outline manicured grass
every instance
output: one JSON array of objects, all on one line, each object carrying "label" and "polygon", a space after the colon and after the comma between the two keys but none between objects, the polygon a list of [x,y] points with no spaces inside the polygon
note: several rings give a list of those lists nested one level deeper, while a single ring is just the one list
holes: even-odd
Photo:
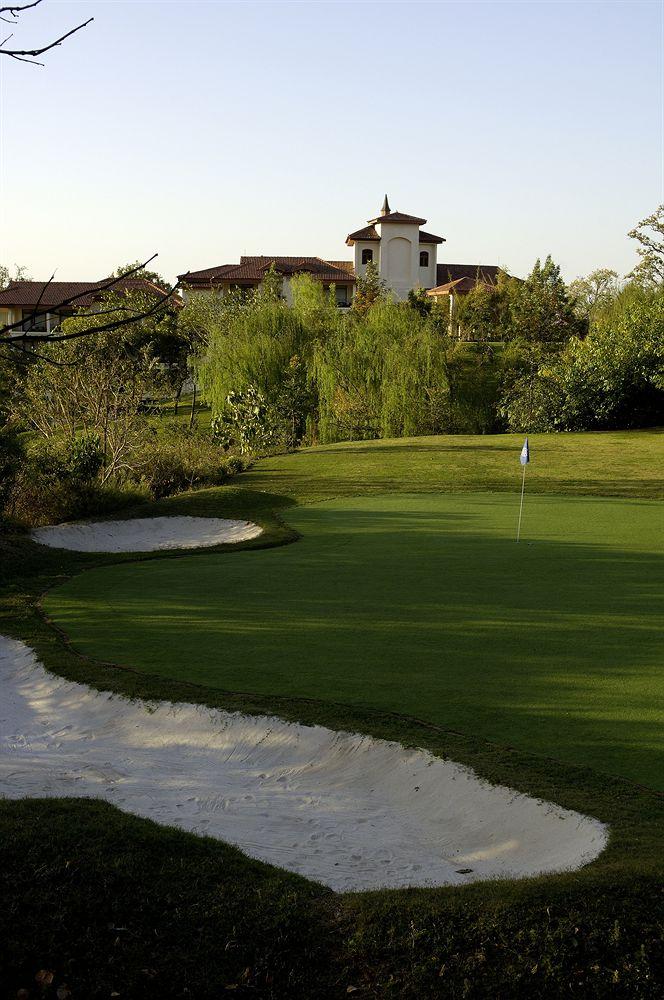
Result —
[{"label": "manicured grass", "polygon": [[402,495],[338,500],[287,512],[287,521],[302,534],[298,544],[269,550],[104,567],[81,574],[48,595],[44,608],[84,654],[173,679],[234,691],[335,701],[402,713],[519,749],[602,770],[664,789],[664,757],[661,736],[664,679],[661,668],[661,636],[664,631],[664,503],[613,499],[528,497],[521,544],[513,541],[518,505],[512,495]]},{"label": "manicured grass", "polygon": [[[44,549],[6,528],[0,535],[0,630],[31,643],[47,667],[60,675],[132,696],[192,701],[249,712],[265,712],[401,741],[472,766],[486,778],[595,816],[610,825],[610,844],[597,861],[579,872],[517,882],[493,882],[451,889],[394,891],[337,896],[317,885],[253,861],[227,845],[156,826],[101,803],[79,800],[0,802],[0,996],[53,998],[65,982],[75,998],[197,998],[212,1000],[227,995],[295,1000],[333,1000],[350,995],[384,1000],[606,998],[660,999],[662,978],[664,798],[650,789],[618,776],[621,766],[648,768],[654,632],[661,590],[661,505],[634,499],[663,497],[661,432],[535,437],[522,547],[512,543],[521,437],[424,439],[331,446],[263,461],[228,485],[136,507],[131,516],[171,513],[254,518],[265,526],[265,535],[238,550],[150,556],[89,555]],[[161,621],[154,622],[155,594],[143,592],[143,635],[182,632],[182,618],[189,615],[189,637],[177,677],[143,669],[129,656],[129,670],[78,655],[39,613],[39,597],[87,568],[99,574],[171,580]],[[316,649],[319,630],[329,630],[332,651],[347,650],[349,626],[358,636],[344,675],[332,681],[303,655],[295,670],[281,670],[277,693],[259,694],[240,670],[248,651],[259,668],[272,665],[286,639]],[[420,662],[441,709],[444,674],[454,679],[453,710],[470,721],[454,730],[408,717],[406,704],[420,679]],[[525,752],[518,740],[485,741],[475,720],[481,706],[482,727],[504,721],[533,741],[555,724],[562,736],[543,754]],[[241,679],[237,692],[191,681],[191,671],[201,669],[200,643],[214,648],[218,663]],[[300,698],[290,695],[299,674],[326,691],[325,697]],[[398,678],[390,641],[398,632],[402,649],[416,649]],[[615,757],[584,767],[573,764],[601,745]],[[243,564],[255,566],[262,594],[243,583]],[[373,689],[393,704],[395,683],[401,693],[396,712],[380,710]],[[459,655],[473,671],[472,688],[453,661]],[[43,989],[34,979],[41,969],[54,972],[52,985]],[[574,494],[632,498],[626,501],[572,499]],[[352,691],[362,673],[373,681],[368,692]],[[229,629],[228,609],[251,612]],[[530,665],[516,672],[509,643]],[[376,642],[384,655],[380,664],[365,653]],[[379,591],[393,626],[375,610]],[[239,581],[240,591],[222,590],[219,579]],[[434,656],[444,638],[455,656]],[[492,669],[479,670],[482,641]],[[398,562],[384,560],[386,536]],[[313,507],[301,505],[334,498],[345,500]],[[359,565],[358,548],[375,565]],[[502,658],[506,684],[497,683]],[[328,599],[315,605],[322,585]]]},{"label": "manicured grass", "polygon": [[[334,444],[261,461],[253,470],[236,479],[236,485],[281,494],[300,504],[340,496],[401,492],[424,492],[472,490],[513,492],[520,488],[519,452],[523,443],[523,434],[474,436],[460,435]],[[540,435],[530,436],[532,462],[528,470],[528,491],[550,494],[664,498],[664,430]]]}]

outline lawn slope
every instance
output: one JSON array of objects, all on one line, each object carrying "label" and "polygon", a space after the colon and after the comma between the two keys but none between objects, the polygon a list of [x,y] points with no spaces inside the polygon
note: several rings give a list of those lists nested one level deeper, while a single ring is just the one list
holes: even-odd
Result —
[{"label": "lawn slope", "polygon": [[[334,895],[321,887],[250,859],[222,843],[159,827],[97,802],[75,800],[0,802],[0,997],[57,997],[199,998],[213,1000],[225,995],[296,1000],[353,996],[394,1000],[430,998],[660,998],[663,927],[662,862],[663,797],[618,775],[617,758],[641,769],[650,755],[652,701],[651,638],[659,610],[656,506],[638,500],[662,497],[661,432],[534,437],[523,546],[517,553],[511,540],[521,438],[445,438],[339,445],[266,460],[226,487],[173,497],[133,512],[250,518],[263,524],[265,534],[242,549],[196,555],[106,556],[47,550],[7,527],[0,535],[0,630],[30,643],[52,671],[111,691],[280,715],[394,739],[470,765],[485,777],[597,817],[611,826],[611,843],[595,864],[569,875],[450,889]],[[326,601],[319,614],[335,656],[348,648],[348,622],[366,639],[385,627],[376,605],[388,608],[392,623],[381,641],[387,668],[376,691],[385,700],[396,684],[403,695],[396,712],[375,706],[373,693],[353,700],[353,675],[370,669],[356,650],[344,678],[315,677],[326,698],[229,690],[187,676],[202,668],[195,641],[211,643],[212,605],[243,562],[267,559],[275,571],[261,569],[265,634],[260,629],[259,594],[225,588],[225,600],[251,612],[231,630],[227,615],[216,638],[224,669],[237,672],[250,641],[271,651],[263,660],[274,670],[281,639],[276,592],[292,619],[281,627],[304,648],[318,645],[314,603],[321,584],[337,587],[337,604]],[[141,621],[142,635],[177,634],[189,614],[194,640],[181,658],[179,676],[115,665],[78,655],[41,615],[39,599],[84,570],[116,572],[170,577],[162,622]],[[409,717],[403,702],[415,696],[413,668],[399,683],[389,642],[395,628],[427,667],[426,682],[444,709],[429,643],[439,649],[442,630],[455,652],[442,665],[460,727],[456,730]],[[562,699],[560,752],[530,753],[511,742],[486,740],[461,717],[470,712],[469,687],[453,661],[461,655],[475,681],[473,696],[484,726],[500,715],[531,740],[556,721],[550,705]],[[506,635],[531,668],[512,678],[509,699],[496,681]],[[464,519],[439,506],[403,517],[404,506],[431,503],[424,494],[466,491]],[[502,553],[537,582],[501,589]],[[304,656],[298,672],[262,678],[268,691],[278,682],[312,681],[313,669]],[[629,498],[624,507],[600,500],[597,509],[558,499],[575,495]],[[355,553],[359,544],[378,562],[364,588]],[[411,561],[410,573],[381,562],[387,528],[392,552]],[[595,746],[615,755],[590,767],[568,762]],[[405,494],[382,511],[364,504],[395,492]],[[557,648],[565,668],[544,683]],[[493,669],[481,673],[477,630]],[[395,614],[416,593],[418,615]],[[424,616],[427,576],[433,613]],[[537,718],[521,709],[540,698]],[[540,507],[528,502],[535,493],[547,494]],[[345,503],[302,506],[341,497]],[[310,553],[310,573],[298,552]],[[564,737],[567,724],[580,742]]]},{"label": "lawn slope", "polygon": [[43,607],[84,654],[174,680],[231,691],[339,702],[401,713],[527,751],[602,770],[664,789],[664,749],[661,734],[664,681],[661,665],[664,624],[664,503],[659,501],[529,496],[520,544],[514,538],[518,503],[509,494],[421,494],[339,499],[286,512],[287,522],[302,535],[297,545],[259,551],[124,564],[87,571],[49,593]]}]

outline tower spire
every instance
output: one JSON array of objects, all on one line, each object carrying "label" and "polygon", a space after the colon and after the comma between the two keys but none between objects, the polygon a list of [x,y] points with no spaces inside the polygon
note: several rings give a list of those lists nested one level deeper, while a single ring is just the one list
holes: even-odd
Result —
[{"label": "tower spire", "polygon": [[388,198],[386,193],[381,211],[381,216],[384,216],[390,214],[390,208]]}]

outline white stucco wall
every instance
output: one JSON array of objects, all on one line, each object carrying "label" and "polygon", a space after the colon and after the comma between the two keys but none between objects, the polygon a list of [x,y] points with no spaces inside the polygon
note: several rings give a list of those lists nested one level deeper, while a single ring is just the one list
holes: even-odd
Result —
[{"label": "white stucco wall", "polygon": [[367,266],[362,264],[362,251],[370,248],[373,252],[373,263],[380,268],[380,243],[373,241],[357,241],[354,246],[354,268],[356,275],[364,276]]},{"label": "white stucco wall", "polygon": [[[427,288],[435,287],[437,283],[436,277],[437,273],[437,244],[424,243],[420,243],[418,249],[418,282],[422,287]],[[419,267],[419,253],[423,251],[429,252],[429,266],[426,268]]]},{"label": "white stucco wall", "polygon": [[376,228],[381,237],[380,274],[397,299],[405,299],[409,291],[420,283],[419,274],[419,228],[416,224],[402,223],[384,223],[376,222]]}]

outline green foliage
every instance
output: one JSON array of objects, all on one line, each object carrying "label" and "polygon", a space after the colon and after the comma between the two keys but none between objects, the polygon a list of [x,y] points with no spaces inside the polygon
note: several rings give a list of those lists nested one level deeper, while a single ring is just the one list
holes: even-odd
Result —
[{"label": "green foliage", "polygon": [[617,297],[619,291],[618,282],[618,274],[613,269],[601,268],[590,273],[587,277],[575,279],[569,286],[569,292],[574,301],[575,309],[578,315],[586,324],[590,324],[599,310],[604,309]]},{"label": "green foliage", "polygon": [[431,314],[433,307],[433,299],[429,296],[424,288],[419,287],[409,291],[407,300],[410,307],[420,313],[421,316],[426,317]]},{"label": "green foliage", "polygon": [[274,261],[265,274],[259,286],[254,293],[255,300],[263,302],[277,302],[283,300],[283,280],[282,275],[277,272]]},{"label": "green foliage", "polygon": [[386,283],[380,276],[377,265],[371,260],[366,266],[364,276],[358,276],[353,301],[353,309],[361,315],[365,313],[375,304],[387,298],[388,294]]},{"label": "green foliage", "polygon": [[29,280],[29,274],[27,268],[23,265],[14,265],[13,273],[8,266],[0,264],[0,290],[4,289],[12,282]]},{"label": "green foliage", "polygon": [[24,456],[7,498],[5,508],[8,515],[16,520],[27,524],[50,523],[81,515],[94,510],[98,487],[95,481],[104,461],[99,436],[93,432],[74,437],[33,438],[25,448]]},{"label": "green foliage", "polygon": [[305,274],[292,280],[293,306],[289,306],[267,290],[229,308],[217,310],[213,323],[209,328],[206,342],[194,360],[198,381],[211,405],[216,431],[228,442],[237,441],[244,452],[278,446],[293,446],[303,437],[307,417],[315,406],[315,396],[309,383],[308,369],[316,337],[321,336],[332,322],[338,322],[337,311],[320,285]]},{"label": "green foliage", "polygon": [[242,392],[231,391],[226,398],[224,411],[212,417],[211,423],[213,435],[217,442],[225,448],[237,447],[241,454],[264,453],[271,451],[278,445],[276,412],[254,385],[250,385]]},{"label": "green foliage", "polygon": [[483,342],[494,342],[512,339],[514,335],[512,327],[512,308],[520,293],[521,283],[504,272],[499,271],[495,286],[480,280],[467,294],[455,296],[453,322],[459,330],[462,339]]},{"label": "green foliage", "polygon": [[444,342],[421,314],[406,304],[381,299],[364,312],[357,312],[345,322],[340,322],[326,340],[317,342],[313,365],[313,375],[319,395],[319,432],[321,442],[329,441],[429,433],[440,427],[448,390],[445,362]]},{"label": "green foliage", "polygon": [[510,299],[510,337],[528,342],[561,343],[583,332],[583,327],[574,311],[574,302],[570,297],[557,265],[548,256],[543,266],[538,259],[532,272],[524,282],[516,284]]},{"label": "green foliage", "polygon": [[639,258],[639,262],[628,277],[647,287],[652,287],[664,283],[664,204],[660,204],[653,214],[643,220],[632,230],[627,234],[638,242],[636,253]]},{"label": "green foliage", "polygon": [[133,263],[128,263],[117,267],[110,276],[111,278],[120,277],[132,271],[131,278],[136,279],[143,279],[150,282],[164,291],[170,291],[170,285],[162,275],[155,271],[145,267],[141,267],[136,271],[133,270],[141,264],[140,260]]},{"label": "green foliage", "polygon": [[246,462],[235,456],[227,456],[211,438],[195,429],[174,425],[155,433],[149,449],[150,461],[143,473],[142,481],[147,487],[151,495],[157,499],[188,490],[217,485],[225,482],[232,475],[246,468]]},{"label": "green foliage", "polygon": [[502,409],[512,430],[581,430],[623,428],[658,425],[664,421],[664,292],[632,285],[627,288],[597,316],[586,340],[571,340],[559,356],[543,360],[533,372],[518,378],[506,394]]}]

